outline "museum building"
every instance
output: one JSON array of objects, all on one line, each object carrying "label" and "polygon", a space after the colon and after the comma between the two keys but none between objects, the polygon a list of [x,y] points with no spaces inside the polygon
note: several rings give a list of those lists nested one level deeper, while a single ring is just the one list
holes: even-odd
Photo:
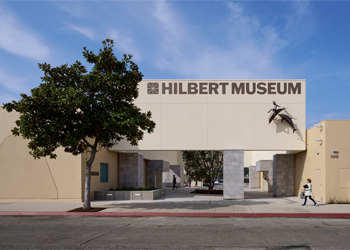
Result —
[{"label": "museum building", "polygon": [[[151,111],[156,127],[153,134],[145,134],[144,138],[136,148],[125,141],[107,149],[102,149],[97,153],[92,167],[91,188],[90,196],[94,200],[94,191],[126,186],[138,187],[153,186],[160,188],[172,186],[172,176],[175,175],[178,183],[183,187],[184,179],[183,164],[181,150],[222,150],[224,154],[224,199],[244,199],[244,167],[249,168],[249,188],[266,190],[276,197],[298,195],[307,178],[312,179],[315,200],[326,202],[332,198],[345,199],[350,197],[350,171],[349,136],[350,120],[325,120],[306,130],[305,125],[305,80],[159,80],[143,80],[139,85],[139,96],[134,103],[144,111]],[[57,159],[42,158],[34,160],[27,147],[28,141],[12,135],[11,131],[20,114],[0,109],[0,200],[69,200],[82,201],[84,196],[85,165],[90,153],[75,156],[64,152],[62,148],[57,150]]]}]

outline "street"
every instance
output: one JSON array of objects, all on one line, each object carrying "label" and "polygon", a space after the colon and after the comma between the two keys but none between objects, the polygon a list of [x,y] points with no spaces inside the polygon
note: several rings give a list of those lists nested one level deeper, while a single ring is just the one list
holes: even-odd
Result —
[{"label": "street", "polygon": [[300,249],[350,249],[350,221],[346,219],[260,218],[202,218],[180,217],[100,217],[52,216],[0,216],[0,249],[7,249]]}]

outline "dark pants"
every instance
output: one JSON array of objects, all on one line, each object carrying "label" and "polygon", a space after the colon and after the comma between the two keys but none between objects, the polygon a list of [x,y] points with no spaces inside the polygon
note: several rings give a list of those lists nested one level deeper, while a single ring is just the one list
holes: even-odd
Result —
[{"label": "dark pants", "polygon": [[176,188],[177,190],[176,183],[173,182],[173,189],[175,189]]},{"label": "dark pants", "polygon": [[307,197],[309,197],[309,199],[313,201],[315,205],[316,203],[311,197],[311,196],[305,196],[305,200],[304,205],[306,205],[307,199]]}]

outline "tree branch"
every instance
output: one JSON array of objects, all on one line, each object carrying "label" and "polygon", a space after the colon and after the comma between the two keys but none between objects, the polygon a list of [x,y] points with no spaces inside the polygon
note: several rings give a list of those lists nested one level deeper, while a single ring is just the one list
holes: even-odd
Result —
[{"label": "tree branch", "polygon": [[85,137],[84,136],[83,140],[88,146],[92,148],[92,145],[87,141]]}]

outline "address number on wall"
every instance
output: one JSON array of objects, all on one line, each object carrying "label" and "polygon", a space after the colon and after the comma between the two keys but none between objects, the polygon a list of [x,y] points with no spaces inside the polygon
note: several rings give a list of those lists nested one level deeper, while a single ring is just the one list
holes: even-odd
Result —
[{"label": "address number on wall", "polygon": [[331,155],[331,159],[338,159],[339,157],[339,155]]}]

